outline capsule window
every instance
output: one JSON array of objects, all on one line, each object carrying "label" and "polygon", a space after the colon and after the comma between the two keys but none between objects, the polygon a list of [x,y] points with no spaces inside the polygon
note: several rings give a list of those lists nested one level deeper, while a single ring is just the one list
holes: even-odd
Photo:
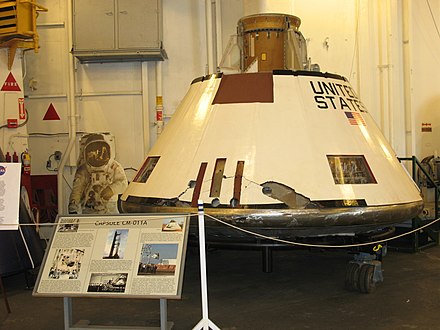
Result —
[{"label": "capsule window", "polygon": [[338,156],[332,155],[327,155],[328,161],[335,184],[376,184],[377,182],[364,156],[362,155],[342,155]]},{"label": "capsule window", "polygon": [[145,161],[140,170],[137,174],[133,180],[133,182],[138,182],[145,183],[148,179],[158,162],[160,157],[156,156],[152,156],[154,157],[148,157]]}]

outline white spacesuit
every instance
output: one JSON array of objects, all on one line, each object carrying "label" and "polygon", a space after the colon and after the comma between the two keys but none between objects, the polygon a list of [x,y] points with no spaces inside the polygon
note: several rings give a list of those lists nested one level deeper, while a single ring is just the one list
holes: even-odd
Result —
[{"label": "white spacesuit", "polygon": [[118,195],[124,192],[128,185],[128,182],[123,168],[114,158],[110,146],[105,140],[103,134],[88,134],[82,138],[83,151],[80,155],[71,193],[68,206],[69,213],[96,214],[113,214],[118,213],[117,204]]}]

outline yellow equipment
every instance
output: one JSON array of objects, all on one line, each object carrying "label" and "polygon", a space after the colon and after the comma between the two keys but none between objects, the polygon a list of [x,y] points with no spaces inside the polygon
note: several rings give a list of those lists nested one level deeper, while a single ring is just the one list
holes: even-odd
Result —
[{"label": "yellow equipment", "polygon": [[46,8],[36,3],[35,0],[24,0],[10,1],[0,0],[0,47],[9,47],[8,65],[8,69],[11,70],[17,48],[35,49],[33,50],[38,53],[39,46],[38,43],[39,39],[36,26],[36,21],[39,11],[47,11]]}]

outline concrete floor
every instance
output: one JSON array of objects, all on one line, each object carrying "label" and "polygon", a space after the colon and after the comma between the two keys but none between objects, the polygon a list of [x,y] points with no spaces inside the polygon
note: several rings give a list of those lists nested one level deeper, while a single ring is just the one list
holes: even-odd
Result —
[{"label": "concrete floor", "polygon": [[[261,251],[214,250],[208,251],[209,318],[221,329],[414,329],[440,329],[440,247],[434,247],[415,254],[389,252],[384,261],[384,281],[372,295],[344,290],[344,277],[346,264],[352,257],[346,252],[315,252],[292,250],[278,250],[273,253],[274,264],[272,273],[262,273]],[[8,315],[2,301],[0,301],[0,329],[63,329],[63,298],[50,298],[32,297],[30,290],[26,290],[23,274],[3,278],[12,312]],[[73,315],[74,323],[82,319],[90,320],[94,323],[108,326],[113,325],[159,325],[159,300],[105,299],[73,298]],[[168,320],[174,322],[174,329],[190,329],[197,324],[201,317],[200,283],[198,254],[190,249],[187,254],[182,300],[168,301]]]}]

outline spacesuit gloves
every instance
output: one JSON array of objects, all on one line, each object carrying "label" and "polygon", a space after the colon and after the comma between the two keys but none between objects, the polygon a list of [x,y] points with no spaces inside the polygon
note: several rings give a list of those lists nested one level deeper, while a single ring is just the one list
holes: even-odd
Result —
[{"label": "spacesuit gloves", "polygon": [[105,200],[109,200],[114,194],[114,193],[110,186],[105,187],[103,190],[102,190],[100,194],[101,198]]}]

